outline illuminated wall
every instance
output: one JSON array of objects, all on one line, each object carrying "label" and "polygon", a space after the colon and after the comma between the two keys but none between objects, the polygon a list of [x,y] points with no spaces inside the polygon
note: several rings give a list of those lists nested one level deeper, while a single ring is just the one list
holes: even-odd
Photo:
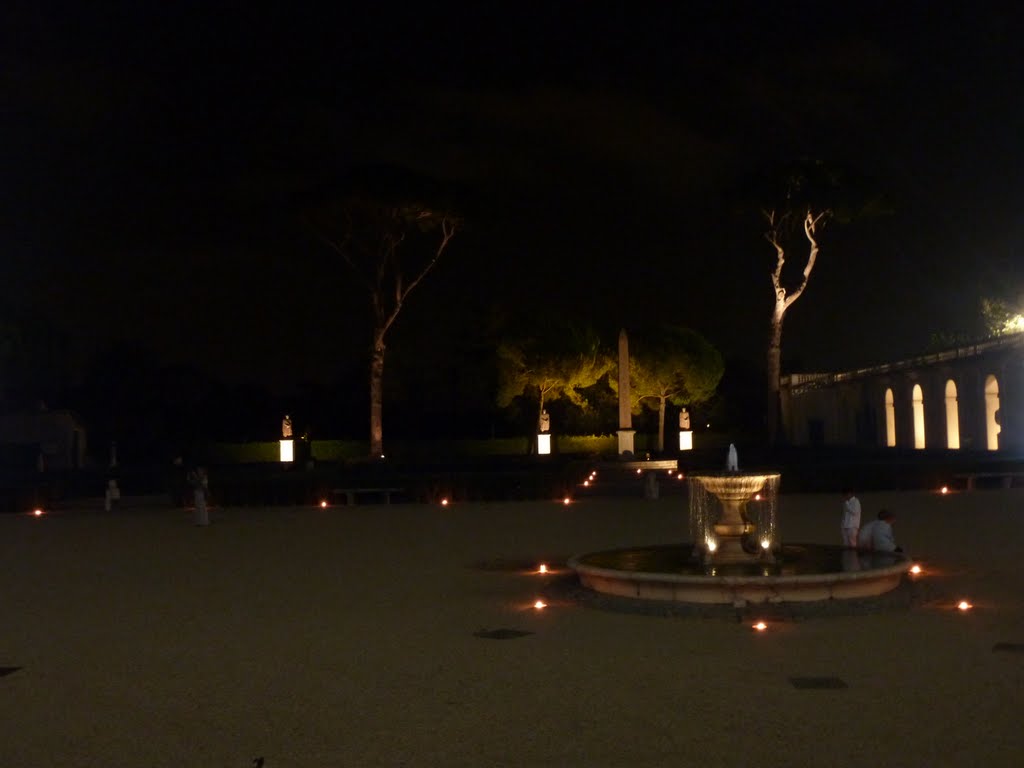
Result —
[{"label": "illuminated wall", "polygon": [[914,449],[923,449],[926,447],[925,434],[925,420],[923,394],[920,384],[915,384],[912,393],[912,401],[914,445]]},{"label": "illuminated wall", "polygon": [[946,420],[947,448],[954,450],[960,449],[959,414],[957,399],[957,391],[955,383],[952,379],[946,381],[945,394],[945,410]]},{"label": "illuminated wall", "polygon": [[986,377],[984,389],[985,397],[985,429],[987,449],[993,451],[999,449],[999,435],[1001,428],[998,413],[1000,409],[999,386],[995,376],[990,374]]},{"label": "illuminated wall", "polygon": [[896,447],[896,431],[895,410],[893,390],[888,387],[885,392],[885,409],[886,431],[886,447]]}]

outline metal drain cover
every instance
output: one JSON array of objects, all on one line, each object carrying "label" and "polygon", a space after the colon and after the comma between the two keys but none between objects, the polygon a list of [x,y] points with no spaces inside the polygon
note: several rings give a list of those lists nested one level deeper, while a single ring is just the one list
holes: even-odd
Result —
[{"label": "metal drain cover", "polygon": [[534,632],[505,628],[499,628],[492,630],[486,630],[482,629],[474,633],[475,637],[486,639],[501,640],[516,639],[531,635]]},{"label": "metal drain cover", "polygon": [[1024,653],[1024,643],[998,642],[992,648],[993,652]]},{"label": "metal drain cover", "polygon": [[846,683],[841,678],[835,677],[790,677],[789,679],[794,688],[801,689],[844,689],[848,687]]}]

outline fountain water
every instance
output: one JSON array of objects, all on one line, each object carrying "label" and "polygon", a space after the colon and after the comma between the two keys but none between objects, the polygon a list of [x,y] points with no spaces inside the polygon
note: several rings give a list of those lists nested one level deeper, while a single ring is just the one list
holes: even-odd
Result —
[{"label": "fountain water", "polygon": [[725,473],[692,475],[688,478],[691,544],[653,546],[591,553],[572,558],[569,563],[585,586],[599,592],[628,597],[698,603],[797,602],[877,596],[897,587],[910,564],[903,554],[865,553],[836,546],[805,544],[782,545],[777,532],[779,472],[740,472],[735,446],[730,446]]}]

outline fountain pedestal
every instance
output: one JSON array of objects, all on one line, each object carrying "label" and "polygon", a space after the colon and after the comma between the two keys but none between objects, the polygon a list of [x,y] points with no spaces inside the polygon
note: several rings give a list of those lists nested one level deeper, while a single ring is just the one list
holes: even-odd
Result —
[{"label": "fountain pedestal", "polygon": [[704,564],[716,564],[773,561],[771,549],[758,549],[751,552],[744,548],[744,538],[750,538],[757,530],[757,526],[746,516],[746,506],[750,499],[762,489],[768,479],[778,475],[726,473],[721,475],[691,477],[691,481],[698,481],[721,502],[721,514],[711,527],[716,537],[705,543]]}]

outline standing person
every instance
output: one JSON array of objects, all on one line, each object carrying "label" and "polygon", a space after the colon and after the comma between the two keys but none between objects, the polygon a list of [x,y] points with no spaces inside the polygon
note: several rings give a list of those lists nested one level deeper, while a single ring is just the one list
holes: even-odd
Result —
[{"label": "standing person", "polygon": [[861,505],[859,500],[854,494],[852,489],[846,488],[843,492],[843,497],[841,521],[841,530],[842,546],[856,548],[858,540],[858,531],[860,527],[861,511]]},{"label": "standing person", "polygon": [[200,466],[189,472],[188,477],[188,484],[192,488],[195,508],[194,511],[194,517],[195,525],[204,527],[209,525],[209,518],[207,504],[208,480],[206,469]]}]

